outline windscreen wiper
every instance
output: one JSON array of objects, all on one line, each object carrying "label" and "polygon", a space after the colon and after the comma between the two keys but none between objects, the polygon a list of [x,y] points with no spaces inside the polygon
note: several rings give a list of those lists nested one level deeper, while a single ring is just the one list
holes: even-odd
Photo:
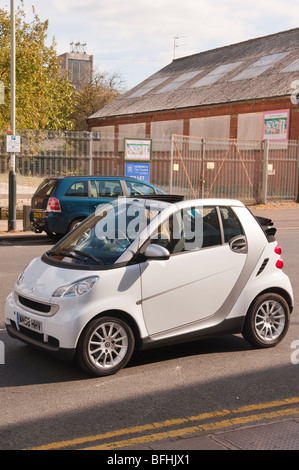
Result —
[{"label": "windscreen wiper", "polygon": [[61,256],[65,257],[78,258],[78,257],[74,255],[70,252],[58,251],[52,251],[50,250],[45,253],[49,256]]},{"label": "windscreen wiper", "polygon": [[78,259],[82,261],[86,261],[87,258],[94,260],[97,264],[102,265],[104,264],[103,261],[88,253],[78,250],[71,250],[70,252],[60,251],[51,251],[51,250],[46,252],[47,255],[68,257],[75,259]]},{"label": "windscreen wiper", "polygon": [[79,255],[83,256],[87,258],[89,258],[96,262],[98,264],[102,265],[104,264],[102,260],[90,254],[80,250],[73,250],[71,251]]}]

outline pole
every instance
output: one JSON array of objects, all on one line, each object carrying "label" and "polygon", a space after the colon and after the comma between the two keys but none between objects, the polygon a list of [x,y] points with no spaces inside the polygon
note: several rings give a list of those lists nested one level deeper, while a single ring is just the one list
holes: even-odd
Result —
[{"label": "pole", "polygon": [[170,169],[170,176],[169,193],[172,194],[173,178],[173,168],[174,150],[174,136],[172,133],[171,140],[171,152]]},{"label": "pole", "polygon": [[[15,122],[15,0],[10,0],[10,4],[11,38],[11,121],[12,135],[16,135]],[[9,187],[9,198],[8,231],[16,229],[16,184],[15,161],[15,153],[11,153],[10,160]]]},{"label": "pole", "polygon": [[89,133],[89,151],[88,168],[88,175],[90,175],[90,177],[93,173],[93,133],[91,130]]},{"label": "pole", "polygon": [[263,149],[263,167],[262,184],[262,188],[261,201],[259,201],[263,204],[267,204],[268,182],[268,169],[269,149],[269,141],[270,140],[266,139],[262,142],[264,142]]}]

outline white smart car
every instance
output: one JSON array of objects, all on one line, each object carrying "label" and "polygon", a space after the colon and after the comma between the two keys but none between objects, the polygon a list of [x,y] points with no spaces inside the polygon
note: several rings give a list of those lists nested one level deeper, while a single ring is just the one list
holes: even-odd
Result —
[{"label": "white smart car", "polygon": [[33,260],[19,275],[13,291],[7,298],[5,309],[5,322],[8,333],[15,338],[66,359],[76,358],[81,366],[90,373],[101,376],[115,373],[127,364],[134,350],[188,341],[220,334],[242,333],[245,339],[257,347],[271,347],[280,342],[287,332],[293,305],[293,294],[289,279],[282,271],[281,249],[275,240],[275,230],[270,220],[258,219],[238,200],[206,199],[186,201],[163,196],[159,199],[119,199],[100,208],[42,256]]}]

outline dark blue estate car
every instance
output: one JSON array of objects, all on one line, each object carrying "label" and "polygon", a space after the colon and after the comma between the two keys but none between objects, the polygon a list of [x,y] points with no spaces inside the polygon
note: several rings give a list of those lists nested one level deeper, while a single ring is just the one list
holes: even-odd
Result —
[{"label": "dark blue estate car", "polygon": [[138,180],[134,178],[124,177],[82,176],[67,176],[65,177],[50,177],[45,179],[38,188],[32,198],[31,205],[30,219],[32,230],[36,232],[40,232],[44,231],[50,236],[64,235],[71,230],[84,219],[94,212],[96,207],[100,204],[108,203],[112,200],[120,196],[132,197],[136,196],[145,195],[166,194],[153,185]]}]

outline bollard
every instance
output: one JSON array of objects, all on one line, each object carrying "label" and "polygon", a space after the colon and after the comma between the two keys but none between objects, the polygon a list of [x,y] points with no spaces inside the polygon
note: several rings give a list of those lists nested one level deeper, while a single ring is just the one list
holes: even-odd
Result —
[{"label": "bollard", "polygon": [[31,229],[29,217],[31,208],[30,206],[25,206],[24,204],[23,209],[23,231],[30,231]]}]

